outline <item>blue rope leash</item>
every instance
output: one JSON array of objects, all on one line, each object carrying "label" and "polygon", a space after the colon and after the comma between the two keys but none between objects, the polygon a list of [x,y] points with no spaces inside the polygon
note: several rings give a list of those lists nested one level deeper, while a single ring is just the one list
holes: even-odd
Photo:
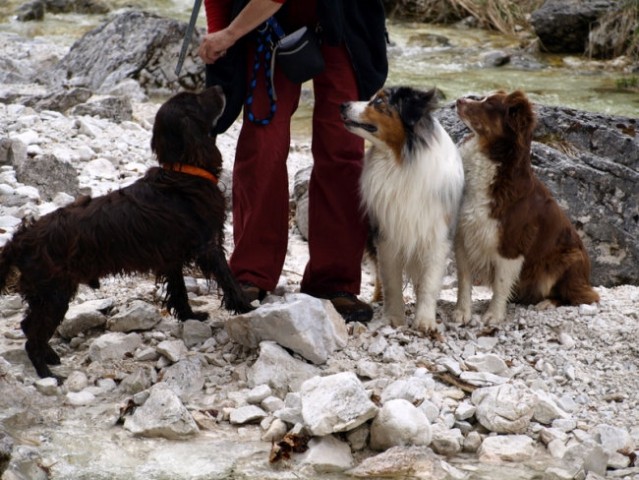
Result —
[{"label": "blue rope leash", "polygon": [[[257,32],[257,45],[254,58],[252,75],[249,85],[249,91],[246,100],[246,104],[247,118],[253,123],[261,125],[266,125],[270,123],[275,114],[277,109],[276,98],[273,79],[273,63],[272,58],[274,54],[273,47],[274,47],[273,34],[279,39],[285,35],[281,27],[274,17],[270,17],[265,23]],[[267,87],[267,92],[269,99],[269,112],[265,118],[257,118],[253,112],[254,93],[257,83],[257,78],[262,56],[265,70],[265,76]]]}]

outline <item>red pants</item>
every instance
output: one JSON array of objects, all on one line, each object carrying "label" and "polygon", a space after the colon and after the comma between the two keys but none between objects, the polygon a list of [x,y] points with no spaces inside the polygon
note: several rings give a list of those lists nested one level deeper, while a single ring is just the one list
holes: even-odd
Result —
[{"label": "red pants", "polygon": [[[347,131],[340,118],[340,103],[358,99],[358,90],[351,62],[345,48],[322,45],[322,51],[326,66],[324,71],[313,79],[314,98],[312,152],[314,161],[309,188],[309,259],[301,285],[301,292],[320,295],[340,291],[358,294],[361,280],[361,262],[367,234],[367,222],[360,206],[359,183],[364,151],[363,139]],[[269,125],[256,125],[248,120],[245,113],[236,153],[233,175],[233,222],[235,247],[229,263],[239,281],[252,283],[265,290],[274,290],[281,273],[287,249],[289,218],[289,199],[287,161],[290,143],[290,120],[298,105],[302,86],[291,82],[276,67],[275,84],[277,99],[277,112]],[[254,93],[253,112],[257,118],[267,117],[269,105],[262,67]],[[249,63],[252,70],[253,53],[249,53]]]}]

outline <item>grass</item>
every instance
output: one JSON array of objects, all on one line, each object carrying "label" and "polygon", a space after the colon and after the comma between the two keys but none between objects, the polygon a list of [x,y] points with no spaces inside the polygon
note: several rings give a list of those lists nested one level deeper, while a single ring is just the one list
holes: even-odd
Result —
[{"label": "grass", "polygon": [[512,34],[516,32],[518,28],[524,27],[528,27],[527,15],[540,7],[544,2],[544,0],[522,0],[518,1],[506,0],[446,0],[452,4],[454,9],[472,16],[478,21],[481,27],[496,30],[506,34]]},{"label": "grass", "polygon": [[[621,8],[615,11],[609,13],[600,19],[598,26],[594,28],[591,34],[592,40],[588,47],[587,53],[591,56],[596,53],[600,56],[613,57],[624,55],[634,59],[639,59],[639,0],[621,0]],[[604,46],[606,51],[602,52],[596,52],[600,45]]]}]

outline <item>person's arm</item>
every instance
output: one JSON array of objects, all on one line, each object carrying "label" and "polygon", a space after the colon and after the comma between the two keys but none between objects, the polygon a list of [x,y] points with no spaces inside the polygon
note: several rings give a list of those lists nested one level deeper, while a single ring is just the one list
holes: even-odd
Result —
[{"label": "person's arm", "polygon": [[199,50],[199,55],[205,63],[213,63],[226,53],[226,50],[229,48],[242,37],[257,27],[278,11],[281,7],[285,0],[251,0],[231,23],[225,28],[216,32],[207,34],[202,40]]}]

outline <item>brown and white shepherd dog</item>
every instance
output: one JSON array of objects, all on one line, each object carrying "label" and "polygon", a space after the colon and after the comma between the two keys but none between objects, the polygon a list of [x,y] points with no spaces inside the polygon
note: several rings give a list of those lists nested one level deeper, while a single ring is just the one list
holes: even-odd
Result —
[{"label": "brown and white shepherd dog", "polygon": [[151,144],[160,166],[149,169],[143,177],[131,185],[101,197],[84,197],[31,223],[24,223],[2,250],[0,257],[0,291],[14,268],[19,271],[18,291],[29,306],[21,325],[27,340],[24,346],[39,377],[54,376],[47,365],[60,365],[60,358],[48,343],[67,312],[69,303],[81,283],[98,288],[100,278],[106,275],[153,272],[158,280],[166,283],[166,306],[179,320],[208,318],[207,312],[194,312],[189,305],[182,269],[192,263],[198,266],[207,279],[215,278],[224,295],[223,304],[226,309],[239,313],[252,309],[228,267],[223,246],[224,239],[225,201],[216,179],[222,167],[222,157],[210,133],[224,108],[224,97],[219,87],[212,87],[199,94],[184,92],[176,95],[161,106],[156,115]]},{"label": "brown and white shepherd dog", "polygon": [[479,99],[461,98],[457,100],[457,113],[473,133],[464,141],[460,148],[464,165],[466,185],[456,232],[455,249],[458,274],[458,297],[455,317],[464,324],[471,319],[471,291],[473,278],[492,287],[493,296],[482,320],[487,323],[500,322],[505,318],[507,302],[512,299],[519,303],[534,304],[544,301],[559,305],[573,305],[597,302],[599,297],[590,284],[590,263],[588,255],[576,230],[549,191],[535,175],[531,165],[531,145],[535,121],[532,105],[521,90],[509,94],[501,92]]},{"label": "brown and white shepherd dog", "polygon": [[415,329],[425,332],[436,330],[436,306],[451,244],[451,233],[458,211],[464,183],[462,162],[455,144],[432,113],[436,105],[436,90],[422,91],[407,87],[383,88],[369,102],[350,102],[342,105],[342,115],[346,128],[372,143],[366,154],[360,183],[363,203],[372,225],[378,231],[377,248],[384,303],[384,318],[395,327],[405,324],[405,309],[402,290],[404,269],[412,281],[416,297]]}]

